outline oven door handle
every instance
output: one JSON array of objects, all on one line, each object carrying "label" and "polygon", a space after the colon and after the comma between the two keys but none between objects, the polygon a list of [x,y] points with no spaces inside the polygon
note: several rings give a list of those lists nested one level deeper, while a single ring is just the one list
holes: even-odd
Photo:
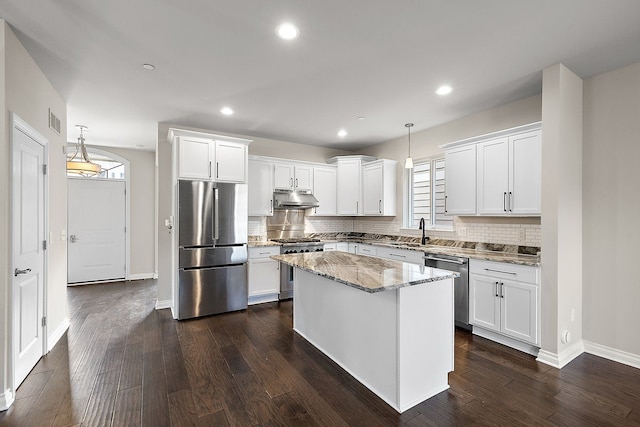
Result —
[{"label": "oven door handle", "polygon": [[448,263],[463,265],[467,263],[467,261],[462,259],[447,259],[435,257],[427,255],[423,258],[426,260],[438,261]]}]

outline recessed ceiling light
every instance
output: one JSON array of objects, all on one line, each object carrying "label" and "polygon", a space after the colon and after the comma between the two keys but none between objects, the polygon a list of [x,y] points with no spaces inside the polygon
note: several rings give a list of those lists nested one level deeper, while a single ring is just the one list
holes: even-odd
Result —
[{"label": "recessed ceiling light", "polygon": [[135,148],[140,148],[138,149],[143,148],[144,148],[144,145],[142,144],[135,144]]},{"label": "recessed ceiling light", "polygon": [[290,23],[281,23],[276,29],[276,33],[278,37],[284,40],[292,40],[298,38],[299,34],[299,29],[294,25]]},{"label": "recessed ceiling light", "polygon": [[453,90],[454,89],[450,86],[446,85],[441,85],[435,92],[435,93],[441,96],[447,95],[451,93]]},{"label": "recessed ceiling light", "polygon": [[222,114],[227,115],[233,115],[234,113],[234,111],[229,107],[223,107],[220,111]]},{"label": "recessed ceiling light", "polygon": [[339,136],[337,137],[344,138],[348,134],[346,130],[342,129],[340,130],[339,130],[337,134]]},{"label": "recessed ceiling light", "polygon": [[146,63],[148,64],[143,64],[142,67],[146,70],[155,70],[156,67],[152,64],[150,64]]},{"label": "recessed ceiling light", "polygon": [[365,117],[361,116],[356,119],[360,120],[365,120]]}]

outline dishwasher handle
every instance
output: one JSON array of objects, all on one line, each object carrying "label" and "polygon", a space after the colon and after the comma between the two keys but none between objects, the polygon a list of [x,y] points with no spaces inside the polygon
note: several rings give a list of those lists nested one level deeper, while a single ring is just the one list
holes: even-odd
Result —
[{"label": "dishwasher handle", "polygon": [[467,262],[466,260],[462,259],[446,259],[432,256],[428,255],[425,255],[424,258],[426,260],[437,261],[455,264],[462,265],[466,264]]}]

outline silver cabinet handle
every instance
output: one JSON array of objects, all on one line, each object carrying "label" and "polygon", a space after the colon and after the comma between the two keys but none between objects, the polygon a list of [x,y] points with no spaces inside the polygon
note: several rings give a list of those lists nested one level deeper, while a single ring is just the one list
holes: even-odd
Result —
[{"label": "silver cabinet handle", "polygon": [[490,272],[500,273],[505,274],[516,275],[518,274],[514,272],[510,272],[497,270],[485,268],[484,270]]},{"label": "silver cabinet handle", "polygon": [[74,243],[78,241],[80,239],[75,235],[73,234],[69,236],[69,239],[70,243]]},{"label": "silver cabinet handle", "polygon": [[270,199],[270,214],[273,214],[273,199]]},{"label": "silver cabinet handle", "polygon": [[298,188],[298,178],[296,178],[295,181],[295,188]]},{"label": "silver cabinet handle", "polygon": [[496,281],[494,287],[495,298],[499,296],[498,292],[498,288],[499,282]]},{"label": "silver cabinet handle", "polygon": [[24,269],[20,269],[16,268],[14,271],[14,276],[17,277],[18,275],[30,273],[31,271],[31,269],[30,268]]},{"label": "silver cabinet handle", "polygon": [[214,240],[218,240],[219,236],[219,199],[218,188],[214,188]]},{"label": "silver cabinet handle", "polygon": [[512,204],[512,192],[509,192],[509,211],[511,212],[513,211]]},{"label": "silver cabinet handle", "polygon": [[504,192],[503,195],[503,208],[504,212],[507,212],[506,202],[507,192]]},{"label": "silver cabinet handle", "polygon": [[293,187],[293,178],[290,178],[290,187]]},{"label": "silver cabinet handle", "polygon": [[379,213],[382,213],[381,206],[382,200],[379,200]]},{"label": "silver cabinet handle", "polygon": [[504,298],[504,283],[501,282],[500,285],[500,298]]},{"label": "silver cabinet handle", "polygon": [[390,254],[388,255],[400,258],[406,258],[406,256],[397,254]]},{"label": "silver cabinet handle", "polygon": [[445,194],[444,202],[445,206],[444,207],[444,212],[447,213],[447,200],[448,196],[446,195]]},{"label": "silver cabinet handle", "polygon": [[208,173],[210,179],[212,175],[212,162],[210,161],[209,164],[209,166]]},{"label": "silver cabinet handle", "polygon": [[360,202],[356,201],[356,213],[359,213],[359,203]]},{"label": "silver cabinet handle", "polygon": [[219,162],[216,162],[216,179],[219,178]]}]

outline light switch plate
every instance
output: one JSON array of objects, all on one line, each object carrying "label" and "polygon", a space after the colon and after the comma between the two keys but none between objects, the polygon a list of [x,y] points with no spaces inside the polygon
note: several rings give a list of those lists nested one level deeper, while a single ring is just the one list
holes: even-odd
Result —
[{"label": "light switch plate", "polygon": [[518,239],[520,242],[524,242],[526,239],[526,229],[522,228],[519,230]]}]

